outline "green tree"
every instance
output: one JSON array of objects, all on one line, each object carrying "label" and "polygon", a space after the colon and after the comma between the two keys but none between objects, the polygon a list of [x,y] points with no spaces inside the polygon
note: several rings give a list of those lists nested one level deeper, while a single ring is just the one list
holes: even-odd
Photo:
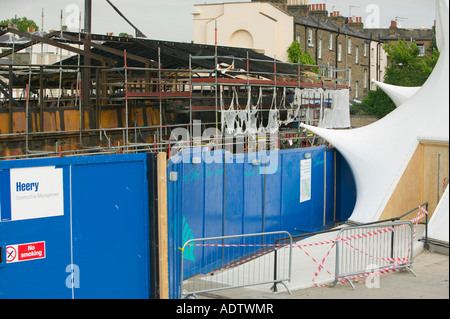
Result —
[{"label": "green tree", "polygon": [[[382,47],[387,52],[390,65],[386,70],[384,81],[385,83],[399,86],[418,87],[423,85],[430,75],[439,57],[439,51],[435,48],[431,58],[426,56],[420,56],[420,51],[415,43],[409,43],[402,40],[397,43],[386,44]],[[378,87],[375,91],[370,91],[368,95],[357,108],[353,112],[363,113],[373,115],[381,118],[393,111],[396,107],[392,100]]]},{"label": "green tree", "polygon": [[291,63],[298,63],[308,65],[316,65],[316,62],[311,56],[308,52],[302,53],[300,43],[296,41],[295,40],[287,50],[288,56]]},{"label": "green tree", "polygon": [[123,32],[121,32],[120,34],[119,32],[119,37],[126,37],[133,38],[133,36],[127,33]]},{"label": "green tree", "polygon": [[415,43],[408,44],[405,40],[401,40],[396,44],[385,44],[383,47],[388,55],[388,61],[390,62],[390,66],[386,70],[385,79],[385,83],[403,86],[422,86],[428,78],[432,71],[431,60],[420,56],[420,51]]},{"label": "green tree", "polygon": [[25,17],[21,17],[23,18],[14,18],[6,20],[0,21],[0,25],[16,24],[16,28],[21,31],[27,32],[29,27],[31,27],[35,29],[35,31],[38,31],[39,29],[38,25],[32,20]]}]

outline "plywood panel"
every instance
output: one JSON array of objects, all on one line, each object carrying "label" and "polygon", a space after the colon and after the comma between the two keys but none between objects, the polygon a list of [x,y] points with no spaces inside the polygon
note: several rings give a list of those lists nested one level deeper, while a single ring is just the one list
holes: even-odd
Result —
[{"label": "plywood panel", "polygon": [[168,263],[168,225],[167,216],[168,212],[167,199],[167,158],[166,153],[162,152],[163,153],[158,153],[157,158],[158,200],[158,214],[159,258],[159,270],[160,292],[160,299],[169,299],[169,286]]},{"label": "plywood panel", "polygon": [[9,133],[9,113],[1,113],[0,116],[0,134],[5,134]]},{"label": "plywood panel", "polygon": [[72,131],[79,130],[79,123],[80,125],[79,116],[79,111],[77,110],[65,110],[64,113],[64,120],[65,130],[68,131]]},{"label": "plywood panel", "polygon": [[14,112],[13,115],[13,131],[14,133],[19,132],[25,132],[26,130],[25,112]]},{"label": "plywood panel", "polygon": [[44,132],[52,132],[56,131],[56,113],[50,112],[44,112],[43,115],[43,120]]},{"label": "plywood panel", "polygon": [[101,122],[102,128],[114,128],[118,127],[118,122],[117,111],[114,109],[110,110],[103,110],[101,116]]},{"label": "plywood panel", "polygon": [[[380,217],[381,220],[397,217],[422,204],[428,202],[428,207],[429,217],[431,217],[449,179],[449,147],[448,143],[429,143],[422,142],[418,146],[389,201]],[[409,215],[404,219],[411,219],[416,216]]]},{"label": "plywood panel", "polygon": [[[423,145],[419,144],[414,153],[398,184],[386,206],[380,218],[382,220],[397,217],[414,208],[422,204],[422,190],[423,182],[422,184],[423,168]],[[413,219],[409,215],[407,219]]]},{"label": "plywood panel", "polygon": [[448,179],[449,173],[449,148],[448,144],[426,143],[424,146],[424,167],[423,190],[423,199],[429,203],[429,212],[432,213],[437,206],[438,200],[442,195],[444,189],[443,182]]}]

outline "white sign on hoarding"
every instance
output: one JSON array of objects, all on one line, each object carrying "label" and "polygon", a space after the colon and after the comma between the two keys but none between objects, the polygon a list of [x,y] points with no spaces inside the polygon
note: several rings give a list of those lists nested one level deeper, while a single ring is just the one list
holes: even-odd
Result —
[{"label": "white sign on hoarding", "polygon": [[63,175],[62,168],[56,168],[52,166],[50,167],[42,167],[24,168],[10,169],[11,211],[11,221],[64,215]]},{"label": "white sign on hoarding", "polygon": [[311,159],[300,160],[300,202],[302,202],[307,201],[311,199],[311,166],[312,162]]}]

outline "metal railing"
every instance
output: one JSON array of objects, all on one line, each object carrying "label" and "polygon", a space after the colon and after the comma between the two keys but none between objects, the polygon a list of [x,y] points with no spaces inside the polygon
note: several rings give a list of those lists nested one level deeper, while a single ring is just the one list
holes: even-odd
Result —
[{"label": "metal railing", "polygon": [[[299,241],[318,235],[322,235],[332,233],[337,233],[332,238],[336,248],[329,251],[331,259],[334,259],[335,274],[333,274],[335,286],[338,282],[348,282],[354,287],[349,277],[354,276],[358,277],[362,272],[371,273],[378,271],[381,273],[391,270],[407,269],[415,275],[412,269],[413,263],[413,244],[416,234],[416,229],[414,224],[418,224],[421,220],[425,227],[424,236],[417,241],[424,241],[424,249],[428,250],[428,213],[423,213],[428,211],[428,202],[426,202],[397,217],[382,220],[363,224],[347,225],[340,228],[335,228],[312,232],[307,232],[287,238],[281,238],[277,239],[276,245],[286,240],[291,240],[300,247]],[[410,220],[404,221],[399,221],[414,213],[418,215]],[[274,275],[274,282],[273,291],[277,291],[276,282],[277,274],[275,270]],[[352,240],[352,235],[356,238],[361,237],[363,240],[356,244]],[[349,236],[351,240],[341,240]],[[275,256],[274,269],[276,269],[276,258]],[[377,232],[378,237],[374,236],[373,232]]]},{"label": "metal railing", "polygon": [[[185,279],[180,286],[180,295],[182,299],[196,298],[196,294],[220,290],[268,284],[283,284],[288,292],[291,293],[285,283],[291,281],[292,250],[292,237],[287,231],[275,232],[193,239],[186,242],[181,249],[184,255],[181,259],[181,278]],[[287,238],[280,244],[279,238]],[[196,258],[184,258],[188,255]],[[194,252],[197,248],[200,252]],[[276,251],[276,263],[274,261]],[[273,275],[276,270],[276,276]]]},{"label": "metal railing", "polygon": [[339,232],[336,241],[335,283],[346,280],[353,286],[350,278],[355,277],[376,271],[381,271],[385,270],[394,271],[405,269],[412,271],[413,259],[413,253],[414,227],[411,221],[401,221],[374,225],[358,226],[353,226],[342,228]]}]

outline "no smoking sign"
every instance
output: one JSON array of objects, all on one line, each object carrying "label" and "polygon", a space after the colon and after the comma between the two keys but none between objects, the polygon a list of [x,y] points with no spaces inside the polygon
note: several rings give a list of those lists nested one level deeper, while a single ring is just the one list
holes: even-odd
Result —
[{"label": "no smoking sign", "polygon": [[6,247],[6,262],[9,263],[41,259],[46,257],[45,248],[45,241],[40,242],[26,243],[24,244],[10,245]]},{"label": "no smoking sign", "polygon": [[14,262],[17,256],[17,250],[12,246],[7,246],[6,249],[6,261],[7,263]]}]

